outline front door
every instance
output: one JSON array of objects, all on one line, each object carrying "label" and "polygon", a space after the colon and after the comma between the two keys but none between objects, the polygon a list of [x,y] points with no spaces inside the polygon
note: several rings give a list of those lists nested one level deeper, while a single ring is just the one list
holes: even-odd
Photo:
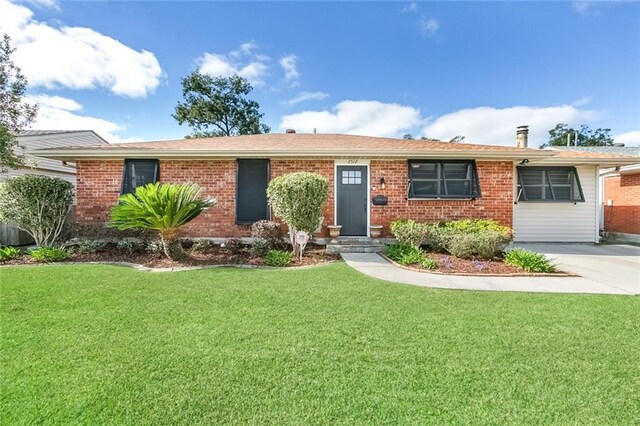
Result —
[{"label": "front door", "polygon": [[341,231],[341,235],[348,236],[367,236],[367,208],[368,202],[367,193],[368,185],[367,166],[337,166],[337,225],[342,225]]}]

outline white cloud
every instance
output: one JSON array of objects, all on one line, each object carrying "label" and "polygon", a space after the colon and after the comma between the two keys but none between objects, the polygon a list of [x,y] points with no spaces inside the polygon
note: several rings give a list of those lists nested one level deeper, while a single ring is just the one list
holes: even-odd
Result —
[{"label": "white cloud", "polygon": [[321,100],[329,97],[329,93],[318,91],[316,92],[303,92],[299,93],[290,99],[284,102],[285,104],[290,105],[294,105],[298,103],[310,100]]},{"label": "white cloud", "polygon": [[340,133],[366,135],[394,137],[413,128],[421,123],[420,113],[418,109],[393,103],[384,103],[376,101],[357,101],[347,100],[339,103],[330,111],[305,111],[289,115],[283,116],[280,123],[280,129],[292,128],[302,132],[311,132],[314,128],[323,133]]},{"label": "white cloud", "polygon": [[82,106],[74,100],[57,96],[40,95],[28,96],[25,100],[30,103],[37,103],[39,107],[38,113],[36,121],[30,128],[40,130],[92,130],[109,142],[114,143],[136,141],[140,141],[140,138],[133,138],[123,139],[116,134],[126,128],[116,123],[104,119],[78,114],[82,110]]},{"label": "white cloud", "polygon": [[623,143],[627,146],[640,146],[640,130],[634,130],[636,131],[631,131],[613,136],[614,142],[617,143]]},{"label": "white cloud", "polygon": [[405,12],[417,12],[419,7],[417,1],[410,1],[408,4],[403,7],[402,11]]},{"label": "white cloud", "polygon": [[268,63],[270,60],[269,56],[252,53],[259,47],[253,40],[242,44],[238,50],[234,50],[226,54],[205,52],[197,61],[200,73],[216,76],[228,77],[232,75],[238,75],[246,79],[252,84],[257,87],[263,86],[265,83],[264,79],[268,73],[269,68]]},{"label": "white cloud", "polygon": [[590,96],[583,96],[583,97],[572,103],[574,104],[571,105],[576,106],[584,106],[592,102],[592,97]]},{"label": "white cloud", "polygon": [[440,25],[437,20],[433,18],[428,18],[422,17],[419,23],[420,32],[425,36],[430,37],[436,35],[439,29]]},{"label": "white cloud", "polygon": [[55,9],[58,10],[59,8],[59,4],[58,0],[23,0],[23,2],[29,3],[39,7]]},{"label": "white cloud", "polygon": [[11,36],[16,51],[13,56],[16,64],[21,67],[28,79],[30,87],[89,89],[103,87],[118,95],[129,97],[144,97],[153,92],[160,83],[163,73],[155,54],[145,50],[137,51],[114,39],[89,28],[61,26],[57,27],[35,20],[32,12],[27,7],[0,0],[0,27]]},{"label": "white cloud", "polygon": [[547,141],[549,129],[553,128],[558,123],[567,123],[571,126],[576,126],[599,116],[598,111],[580,109],[570,105],[560,105],[562,106],[542,107],[516,106],[505,108],[481,107],[466,109],[443,115],[427,122],[422,131],[422,135],[443,140],[448,140],[457,135],[465,135],[467,143],[502,145],[511,146],[515,144],[515,128],[520,125],[530,125],[529,147],[536,147]]},{"label": "white cloud", "polygon": [[298,80],[301,75],[297,69],[297,65],[298,57],[292,53],[288,55],[284,56],[280,59],[279,64],[283,69],[285,73],[285,80],[290,82],[294,82]]}]

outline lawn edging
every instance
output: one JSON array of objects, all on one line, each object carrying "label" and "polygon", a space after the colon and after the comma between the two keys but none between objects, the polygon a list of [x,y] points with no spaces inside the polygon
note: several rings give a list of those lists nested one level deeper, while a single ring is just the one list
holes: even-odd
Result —
[{"label": "lawn edging", "polygon": [[494,273],[473,273],[451,272],[450,273],[430,270],[403,265],[391,259],[382,253],[377,253],[383,258],[390,263],[395,266],[406,270],[423,273],[437,275],[484,277],[581,277],[578,274],[565,272],[547,273],[529,273],[525,272],[519,273],[508,273],[504,274]]}]

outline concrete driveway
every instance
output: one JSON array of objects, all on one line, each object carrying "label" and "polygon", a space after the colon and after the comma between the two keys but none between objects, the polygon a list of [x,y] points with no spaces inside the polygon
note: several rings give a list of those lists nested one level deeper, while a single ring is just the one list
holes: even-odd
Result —
[{"label": "concrete driveway", "polygon": [[556,243],[516,243],[515,246],[542,253],[554,259],[556,263],[562,270],[575,273],[590,281],[616,288],[631,294],[640,294],[640,247],[625,245],[564,244]]}]

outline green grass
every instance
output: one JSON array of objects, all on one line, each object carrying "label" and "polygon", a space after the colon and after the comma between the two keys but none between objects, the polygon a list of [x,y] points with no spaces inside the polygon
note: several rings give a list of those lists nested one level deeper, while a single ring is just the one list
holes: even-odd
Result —
[{"label": "green grass", "polygon": [[0,269],[2,327],[0,416],[3,424],[154,424],[273,423],[322,424],[441,423],[632,424],[637,421],[640,404],[640,297],[447,291],[398,285],[372,280],[339,263],[308,270],[260,270],[220,269],[173,273],[146,273],[118,267],[87,265],[57,265]]}]

